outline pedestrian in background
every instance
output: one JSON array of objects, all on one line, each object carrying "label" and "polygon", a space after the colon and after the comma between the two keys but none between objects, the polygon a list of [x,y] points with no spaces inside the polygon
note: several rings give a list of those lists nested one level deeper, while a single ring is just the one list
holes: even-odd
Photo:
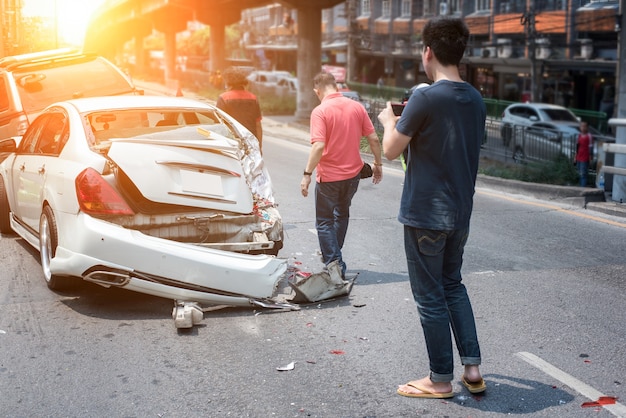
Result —
[{"label": "pedestrian in background", "polygon": [[357,190],[360,178],[360,173],[364,165],[360,152],[361,137],[366,137],[375,160],[373,170],[373,183],[378,184],[382,178],[382,170],[380,142],[373,125],[364,107],[358,102],[343,96],[339,91],[334,76],[328,73],[320,73],[313,79],[314,91],[321,103],[313,109],[310,119],[311,150],[301,181],[301,192],[304,197],[308,196],[312,173],[316,171],[315,199],[316,215],[316,228],[323,262],[326,266],[336,260],[341,268],[342,277],[345,277],[346,265],[342,258],[342,250],[349,222],[349,210],[352,199]]},{"label": "pedestrian in background", "polygon": [[[452,330],[464,369],[461,382],[472,393],[481,393],[487,388],[479,370],[481,356],[472,306],[461,276],[464,247],[468,238],[480,149],[485,127],[486,109],[480,93],[460,76],[458,66],[467,46],[469,30],[461,18],[436,18],[427,22],[422,33],[423,47],[422,62],[426,75],[433,83],[413,92],[400,117],[394,116],[390,102],[378,117],[384,129],[383,151],[386,158],[393,161],[408,147],[407,167],[398,219],[404,226],[405,249],[410,283],[422,326],[429,360],[430,375],[398,387],[398,393],[403,396],[425,398],[450,398],[454,396],[451,382],[454,376]],[[412,350],[405,350],[401,354],[410,354]]]},{"label": "pedestrian in background", "polygon": [[382,75],[378,78],[377,82],[377,86],[378,96],[381,97],[383,96],[383,89],[385,85],[384,79],[383,79]]},{"label": "pedestrian in background", "polygon": [[584,121],[580,121],[580,132],[577,139],[575,162],[577,167],[577,171],[579,175],[579,185],[582,187],[586,187],[590,163],[593,156],[593,140],[588,128],[588,123]]},{"label": "pedestrian in background", "polygon": [[251,92],[246,89],[248,81],[244,72],[234,67],[229,67],[222,75],[226,87],[226,91],[219,95],[216,105],[233,117],[248,129],[259,140],[259,148],[262,149],[262,129],[261,122],[262,118],[260,106],[257,97]]}]

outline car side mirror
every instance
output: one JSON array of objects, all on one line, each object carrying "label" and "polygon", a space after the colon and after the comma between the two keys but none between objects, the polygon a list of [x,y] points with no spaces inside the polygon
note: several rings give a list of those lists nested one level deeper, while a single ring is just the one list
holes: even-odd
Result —
[{"label": "car side mirror", "polygon": [[1,140],[0,141],[0,152],[5,153],[10,153],[15,152],[17,148],[17,144],[15,139],[13,138],[9,138]]}]

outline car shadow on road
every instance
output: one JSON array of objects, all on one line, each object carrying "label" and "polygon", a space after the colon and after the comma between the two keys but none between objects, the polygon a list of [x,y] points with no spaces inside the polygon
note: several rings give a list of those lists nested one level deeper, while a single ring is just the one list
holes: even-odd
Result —
[{"label": "car shadow on road", "polygon": [[105,288],[95,284],[83,281],[78,277],[56,293],[61,297],[60,302],[76,312],[88,316],[92,316],[104,319],[120,320],[143,319],[162,319],[171,316],[174,304],[172,300],[118,288]]}]

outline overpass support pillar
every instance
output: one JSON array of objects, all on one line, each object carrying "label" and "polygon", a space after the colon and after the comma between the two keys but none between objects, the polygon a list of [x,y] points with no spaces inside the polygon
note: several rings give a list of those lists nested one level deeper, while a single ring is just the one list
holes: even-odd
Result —
[{"label": "overpass support pillar", "polygon": [[210,71],[216,71],[218,70],[223,71],[225,66],[225,25],[221,23],[210,25]]},{"label": "overpass support pillar", "polygon": [[[624,8],[626,4],[625,0],[621,0],[619,9],[620,31],[618,34],[618,50],[617,101],[617,118],[626,118],[626,65],[625,61],[626,55],[626,17]],[[626,202],[626,178],[623,176],[614,176],[612,188],[612,200],[618,202]],[[626,126],[617,126],[616,133],[616,144],[626,144]],[[626,168],[626,154],[617,153],[615,154],[614,167]]]},{"label": "overpass support pillar", "polygon": [[313,92],[313,79],[321,70],[321,23],[322,9],[313,5],[308,5],[298,8],[298,40],[297,63],[298,86],[297,103],[297,107],[295,117],[299,119],[309,119],[312,109],[319,104],[319,101]]}]

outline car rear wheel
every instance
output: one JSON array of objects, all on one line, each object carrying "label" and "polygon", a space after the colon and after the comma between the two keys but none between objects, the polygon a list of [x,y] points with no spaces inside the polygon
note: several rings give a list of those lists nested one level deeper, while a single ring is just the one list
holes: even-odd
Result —
[{"label": "car rear wheel", "polygon": [[45,206],[40,218],[40,229],[39,233],[40,243],[40,255],[42,270],[48,287],[52,290],[56,290],[62,287],[64,281],[61,277],[51,274],[50,265],[51,260],[55,255],[58,242],[58,235],[56,221],[52,210],[49,206]]},{"label": "car rear wheel", "polygon": [[517,146],[514,151],[512,157],[515,163],[521,164],[525,162],[525,155],[524,151],[521,147]]},{"label": "car rear wheel", "polygon": [[10,224],[10,210],[9,205],[8,198],[4,184],[3,180],[0,176],[0,233],[7,234],[13,233]]}]

